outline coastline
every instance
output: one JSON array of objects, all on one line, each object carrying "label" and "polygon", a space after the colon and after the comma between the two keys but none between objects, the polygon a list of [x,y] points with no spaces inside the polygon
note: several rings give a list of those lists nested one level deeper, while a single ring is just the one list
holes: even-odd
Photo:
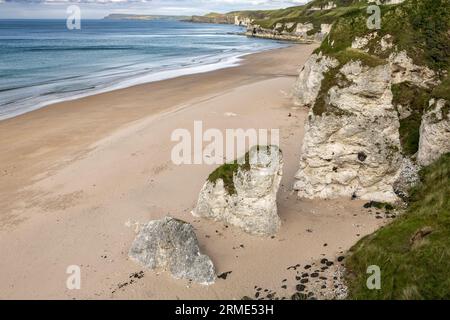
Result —
[{"label": "coastline", "polygon": [[[243,52],[234,55],[223,57],[220,60],[213,63],[195,64],[188,66],[177,68],[157,71],[152,73],[144,74],[126,79],[123,79],[114,84],[106,85],[105,87],[72,95],[64,98],[60,98],[38,103],[33,107],[21,108],[15,113],[3,115],[0,115],[0,121],[9,119],[52,105],[77,100],[91,96],[93,96],[118,90],[146,84],[188,76],[210,72],[239,66],[246,56],[289,47],[291,43],[272,48],[265,48],[256,52]],[[277,41],[277,39],[272,40]]]},{"label": "coastline", "polygon": [[[20,53],[18,48],[6,42],[0,53],[5,56],[5,62],[10,65],[3,72],[4,77],[0,81],[2,102],[0,100],[0,121],[52,104],[74,100],[93,95],[130,87],[135,85],[159,81],[186,75],[208,72],[238,65],[245,55],[288,46],[276,41],[265,42],[256,40],[249,40],[237,35],[233,35],[229,32],[241,29],[233,25],[227,26],[213,25],[209,26],[195,25],[167,20],[156,20],[143,22],[126,20],[122,21],[86,20],[83,27],[88,33],[66,32],[67,42],[59,43],[55,39],[59,39],[66,26],[65,20],[19,20],[9,23],[0,23],[0,37],[5,43],[8,27],[17,30],[16,35],[27,49],[15,60],[13,56]],[[25,25],[40,32],[28,33],[24,30]],[[40,38],[42,34],[48,34],[47,38]],[[118,34],[117,29],[123,30]],[[95,39],[101,39],[100,43]]]},{"label": "coastline", "polygon": [[[240,66],[140,85],[49,106],[0,122],[0,204],[2,208],[0,219],[0,249],[3,254],[0,263],[0,298],[117,299],[238,299],[253,293],[255,286],[276,290],[287,296],[295,292],[295,274],[287,267],[298,264],[304,265],[323,257],[332,259],[355,243],[359,238],[376,230],[383,222],[366,213],[360,201],[341,200],[325,201],[300,201],[292,190],[307,111],[293,106],[288,93],[301,67],[314,49],[316,45],[294,45],[290,47],[246,56]],[[233,228],[226,228],[220,223],[194,218],[190,213],[197,200],[198,193],[207,176],[215,168],[205,165],[174,165],[170,160],[171,147],[170,134],[176,128],[191,128],[195,120],[202,120],[207,128],[280,128],[281,149],[292,151],[285,154],[285,168],[279,195],[279,214],[282,219],[282,228],[275,238],[265,239],[246,235]],[[128,259],[127,253],[134,236],[136,223],[162,218],[166,213],[194,224],[202,251],[210,256],[218,274],[233,271],[226,280],[220,279],[212,286],[204,287],[173,279],[165,272],[144,271],[145,277],[130,284],[130,275],[143,269]],[[82,270],[82,289],[71,291],[66,288],[66,267],[77,264]],[[282,279],[288,279],[285,289],[280,289]]]}]

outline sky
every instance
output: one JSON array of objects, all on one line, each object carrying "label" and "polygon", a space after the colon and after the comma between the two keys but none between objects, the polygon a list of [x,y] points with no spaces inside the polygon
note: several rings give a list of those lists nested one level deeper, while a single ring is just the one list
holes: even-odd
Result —
[{"label": "sky", "polygon": [[102,18],[107,15],[113,13],[140,14],[184,15],[202,15],[211,12],[225,12],[248,9],[252,10],[284,8],[286,7],[303,4],[310,0],[0,0],[0,19],[25,19],[32,18],[36,19],[47,18],[67,18],[66,10],[71,5],[77,5],[81,10],[82,18],[91,19]]}]

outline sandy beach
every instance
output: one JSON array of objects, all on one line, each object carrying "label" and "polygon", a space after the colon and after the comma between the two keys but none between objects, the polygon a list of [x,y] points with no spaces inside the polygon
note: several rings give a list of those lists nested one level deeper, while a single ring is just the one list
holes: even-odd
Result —
[{"label": "sandy beach", "polygon": [[[245,296],[255,297],[255,287],[276,292],[276,297],[289,297],[295,292],[296,276],[303,266],[314,263],[325,257],[332,260],[347,250],[359,239],[377,229],[383,222],[363,208],[364,202],[344,199],[326,201],[298,199],[292,189],[300,155],[306,109],[294,107],[289,93],[301,67],[317,45],[294,45],[290,47],[251,55],[244,58],[241,66],[141,85],[53,105],[0,122],[0,299],[240,299]],[[179,128],[192,129],[195,120],[202,120],[205,128],[276,128],[280,130],[280,146],[284,153],[284,175],[278,195],[278,212],[282,220],[281,231],[273,238],[252,237],[222,223],[194,218],[191,213],[202,185],[215,166],[201,165],[173,165],[170,156],[174,143],[170,139],[173,130]],[[146,270],[128,258],[127,253],[134,238],[137,224],[168,215],[193,223],[202,251],[210,256],[218,274],[231,271],[225,279],[218,279],[212,286],[203,286],[172,278],[169,273]],[[81,290],[68,290],[66,286],[66,268],[71,265],[81,266]],[[142,270],[143,277],[134,278],[133,274]]]}]

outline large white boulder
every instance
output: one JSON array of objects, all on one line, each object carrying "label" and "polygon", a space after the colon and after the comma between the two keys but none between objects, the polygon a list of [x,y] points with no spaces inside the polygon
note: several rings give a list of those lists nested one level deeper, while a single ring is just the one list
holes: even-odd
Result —
[{"label": "large white boulder", "polygon": [[150,221],[141,228],[139,233],[133,243],[129,252],[129,257],[140,264],[149,269],[161,269],[169,271],[176,279],[185,278],[201,284],[208,285],[214,283],[216,279],[214,265],[209,257],[200,253],[198,242],[194,230],[193,226],[186,222],[169,217],[166,217],[160,220]]}]

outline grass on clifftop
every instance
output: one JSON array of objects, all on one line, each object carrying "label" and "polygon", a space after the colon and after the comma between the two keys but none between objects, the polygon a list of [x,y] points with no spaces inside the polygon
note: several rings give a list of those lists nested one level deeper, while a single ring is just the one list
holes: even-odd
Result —
[{"label": "grass on clifftop", "polygon": [[[346,263],[347,273],[346,277],[350,299],[450,299],[450,152],[440,158],[437,162],[422,170],[420,174],[422,183],[412,190],[410,204],[405,214],[400,216],[397,220],[358,242],[351,250]],[[368,274],[366,274],[367,266],[376,265],[381,268],[381,290],[369,290],[366,285]]]},{"label": "grass on clifftop", "polygon": [[244,157],[245,157],[244,163],[240,164],[238,160],[232,161],[234,162],[224,164],[219,167],[210,174],[208,178],[208,181],[215,184],[218,179],[223,179],[224,187],[227,191],[229,195],[236,194],[236,190],[234,184],[233,177],[240,167],[245,170],[250,170],[249,152],[247,152]]},{"label": "grass on clifftop", "polygon": [[[381,6],[381,30],[369,30],[366,25],[368,15],[366,11],[367,6],[356,7],[338,19],[335,23],[327,39],[325,39],[318,50],[326,54],[336,53],[350,47],[355,37],[361,37],[376,31],[378,37],[369,43],[370,53],[374,53],[375,43],[386,34],[393,36],[393,41],[399,50],[405,50],[417,65],[425,65],[435,70],[446,70],[450,65],[450,23],[450,0],[435,0],[431,1],[421,0],[407,0],[403,4],[395,5]],[[384,59],[390,54],[389,50],[383,53],[377,53]]]}]

